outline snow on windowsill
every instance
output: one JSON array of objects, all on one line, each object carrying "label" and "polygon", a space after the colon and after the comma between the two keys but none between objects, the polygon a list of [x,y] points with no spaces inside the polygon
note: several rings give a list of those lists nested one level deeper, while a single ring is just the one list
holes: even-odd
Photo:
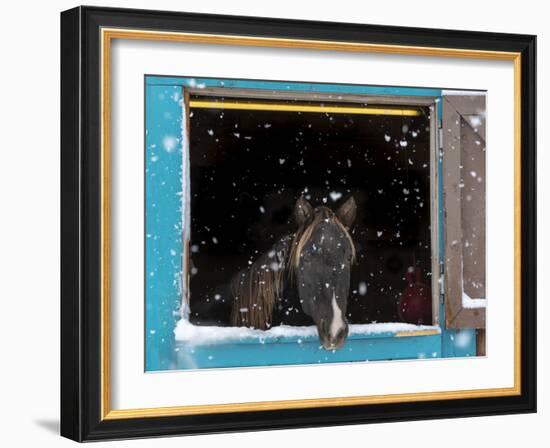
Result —
[{"label": "snow on windowsill", "polygon": [[[197,345],[206,345],[226,343],[250,343],[301,342],[317,341],[318,337],[316,326],[277,326],[265,331],[243,327],[232,327],[202,326],[194,325],[185,319],[181,319],[177,324],[174,331],[176,341]],[[399,333],[426,331],[433,331],[440,332],[440,326],[417,325],[405,323],[372,323],[370,324],[353,324],[349,326],[349,334],[348,339],[360,339],[370,337],[392,337]]]},{"label": "snow on windowsill", "polygon": [[487,91],[477,90],[442,90],[442,95],[445,96],[485,96],[487,95]]},{"label": "snow on windowsill", "polygon": [[463,308],[470,309],[482,308],[486,308],[487,304],[487,298],[472,298],[465,292],[464,283],[464,268],[462,263],[461,268],[462,275],[461,282],[462,300],[462,304]]},{"label": "snow on windowsill", "polygon": [[463,291],[462,294],[462,304],[463,308],[471,309],[482,308],[486,308],[487,302],[488,301],[484,298],[472,298],[467,294]]}]

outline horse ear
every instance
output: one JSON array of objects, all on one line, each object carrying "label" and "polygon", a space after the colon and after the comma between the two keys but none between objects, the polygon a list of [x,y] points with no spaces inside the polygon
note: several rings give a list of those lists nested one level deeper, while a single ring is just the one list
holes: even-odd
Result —
[{"label": "horse ear", "polygon": [[304,198],[300,197],[297,201],[295,205],[294,212],[295,220],[299,226],[303,226],[311,217],[313,213],[313,209],[310,203]]},{"label": "horse ear", "polygon": [[340,221],[345,227],[350,228],[355,220],[357,207],[355,200],[353,196],[349,197],[339,208],[336,212],[336,215]]}]

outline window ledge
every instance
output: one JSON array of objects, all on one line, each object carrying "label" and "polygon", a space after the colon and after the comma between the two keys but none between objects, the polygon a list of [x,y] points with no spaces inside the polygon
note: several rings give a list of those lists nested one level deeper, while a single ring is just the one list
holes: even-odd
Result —
[{"label": "window ledge", "polygon": [[241,327],[196,326],[183,319],[178,322],[175,331],[176,368],[182,370],[204,368],[249,367],[260,366],[295,365],[346,362],[359,362],[398,359],[417,359],[441,357],[441,329],[437,326],[423,326],[400,323],[350,324],[350,333],[343,347],[333,351],[327,351],[320,346],[316,327],[300,327],[280,326],[264,331]]},{"label": "window ledge", "polygon": [[[176,341],[195,346],[226,344],[251,344],[258,343],[262,344],[283,343],[305,343],[318,342],[317,330],[315,326],[278,326],[265,331],[244,327],[233,327],[201,326],[195,325],[182,318],[178,323],[174,332]],[[369,324],[353,324],[349,326],[349,333],[348,340],[425,336],[440,334],[441,330],[439,326],[416,325],[405,323],[371,323]]]}]

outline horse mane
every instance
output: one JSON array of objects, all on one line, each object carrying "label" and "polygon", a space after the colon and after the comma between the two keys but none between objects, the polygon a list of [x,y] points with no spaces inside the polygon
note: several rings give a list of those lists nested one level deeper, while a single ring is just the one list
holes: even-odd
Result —
[{"label": "horse mane", "polygon": [[356,253],[354,244],[350,233],[337,217],[330,209],[323,207],[321,212],[315,214],[312,220],[299,228],[294,235],[289,256],[289,264],[291,268],[288,272],[292,275],[293,270],[298,268],[301,255],[304,247],[311,237],[315,228],[323,221],[339,226],[347,240],[349,241],[352,252],[352,263],[355,262]]},{"label": "horse mane", "polygon": [[298,268],[302,250],[311,237],[316,226],[325,221],[338,225],[349,242],[352,249],[352,264],[355,260],[355,246],[349,232],[330,209],[323,207],[319,213],[315,213],[313,218],[299,227],[295,233],[283,238],[269,251],[260,257],[246,269],[239,272],[233,279],[231,283],[231,290],[234,300],[231,313],[231,325],[251,327],[265,331],[271,327],[273,312],[283,290],[283,281],[285,274],[292,280],[294,271]]},{"label": "horse mane", "polygon": [[279,241],[280,250],[273,249],[260,257],[247,269],[240,271],[233,279],[231,283],[231,290],[234,300],[231,315],[231,325],[251,327],[258,329],[265,330],[271,326],[273,311],[274,307],[282,292],[282,287],[288,241],[288,237]]}]

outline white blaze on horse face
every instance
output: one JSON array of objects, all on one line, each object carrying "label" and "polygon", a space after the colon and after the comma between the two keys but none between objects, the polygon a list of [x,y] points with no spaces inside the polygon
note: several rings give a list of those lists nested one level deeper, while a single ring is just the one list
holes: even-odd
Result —
[{"label": "white blaze on horse face", "polygon": [[332,338],[336,338],[337,335],[344,325],[343,314],[342,316],[342,311],[338,305],[335,295],[335,293],[333,290],[332,305],[333,316],[330,328],[330,334]]}]

